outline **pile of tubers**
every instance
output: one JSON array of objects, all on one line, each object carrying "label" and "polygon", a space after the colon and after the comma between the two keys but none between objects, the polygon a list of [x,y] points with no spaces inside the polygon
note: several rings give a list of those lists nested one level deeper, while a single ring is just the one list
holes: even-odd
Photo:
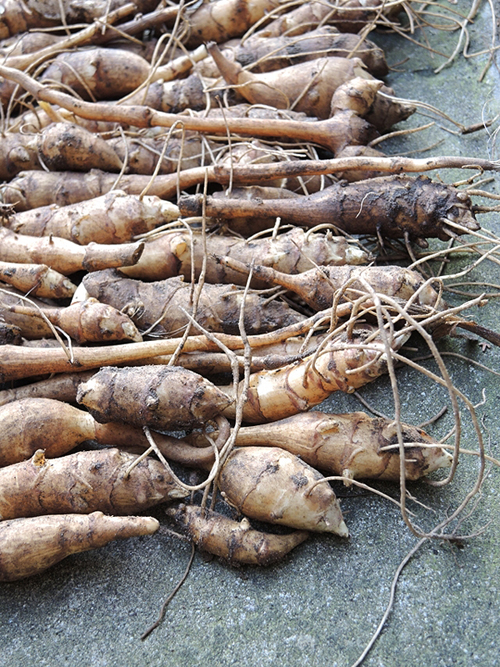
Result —
[{"label": "pile of tubers", "polygon": [[[397,99],[381,78],[389,71],[382,50],[366,38],[381,11],[398,22],[399,3],[307,1],[294,8],[279,0],[216,0],[189,7],[146,0],[81,3],[65,1],[7,2],[0,17],[0,102],[3,106],[0,163],[2,226],[0,230],[0,382],[0,581],[10,581],[38,574],[66,556],[121,538],[155,533],[160,523],[143,512],[167,502],[166,516],[202,549],[233,563],[267,565],[280,559],[315,531],[349,536],[334,490],[322,473],[340,477],[347,486],[357,479],[414,480],[457,463],[434,439],[418,427],[362,413],[330,414],[313,409],[335,391],[351,392],[382,375],[411,336],[411,315],[427,333],[439,337],[473,324],[450,312],[438,284],[403,266],[367,266],[377,258],[353,235],[425,246],[429,237],[442,239],[480,229],[467,192],[410,172],[432,169],[438,162],[390,159],[369,145],[415,111],[412,104]],[[291,529],[267,532],[251,527],[251,519]],[[185,469],[199,470],[197,485],[186,484]],[[491,168],[485,161],[463,159],[460,164]]]}]

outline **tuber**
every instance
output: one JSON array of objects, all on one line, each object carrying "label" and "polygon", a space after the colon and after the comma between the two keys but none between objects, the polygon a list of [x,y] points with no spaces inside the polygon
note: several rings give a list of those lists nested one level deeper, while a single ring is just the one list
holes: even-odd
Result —
[{"label": "tuber", "polygon": [[305,531],[297,531],[284,535],[271,534],[252,529],[247,518],[243,518],[239,523],[219,513],[192,505],[181,504],[178,508],[166,508],[167,515],[175,520],[178,525],[184,529],[194,542],[201,550],[220,557],[232,564],[241,564],[267,566],[280,560],[296,546],[306,540],[309,534]]},{"label": "tuber", "polygon": [[160,527],[156,518],[142,516],[138,517],[133,516],[123,517],[107,516],[98,511],[87,515],[64,514],[30,518],[23,518],[0,522],[0,581],[14,581],[39,574],[69,555],[101,547],[113,540],[152,534]]},{"label": "tuber", "polygon": [[137,462],[138,456],[113,449],[85,451],[46,460],[42,450],[37,450],[31,459],[0,468],[0,520],[49,514],[63,514],[72,512],[86,514],[98,510],[110,514],[132,514],[170,500],[183,498],[187,495],[185,490],[176,483],[161,463],[149,457]]},{"label": "tuber", "polygon": [[224,464],[219,477],[219,488],[225,500],[249,517],[298,529],[334,533],[343,537],[348,537],[348,530],[343,520],[339,504],[329,484],[321,483],[314,486],[314,483],[322,480],[323,476],[296,456],[278,447],[244,447],[233,450]]}]

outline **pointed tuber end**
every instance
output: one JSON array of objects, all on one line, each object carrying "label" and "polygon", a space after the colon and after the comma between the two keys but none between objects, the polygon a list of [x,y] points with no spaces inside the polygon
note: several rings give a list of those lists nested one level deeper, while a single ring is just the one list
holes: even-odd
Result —
[{"label": "pointed tuber end", "polygon": [[347,527],[344,521],[342,521],[335,532],[338,536],[347,538],[348,536],[349,538],[349,532]]}]

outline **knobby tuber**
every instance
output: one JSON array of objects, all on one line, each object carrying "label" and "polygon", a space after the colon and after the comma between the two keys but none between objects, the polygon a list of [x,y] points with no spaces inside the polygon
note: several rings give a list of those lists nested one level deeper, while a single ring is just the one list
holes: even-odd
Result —
[{"label": "knobby tuber", "polygon": [[24,170],[43,169],[42,165],[51,170],[87,171],[91,169],[102,169],[108,171],[120,171],[122,164],[120,159],[112,148],[105,140],[82,127],[68,123],[53,123],[38,134],[7,133],[3,138],[0,147],[0,179],[9,180],[14,176]]},{"label": "knobby tuber", "polygon": [[0,520],[51,514],[63,514],[72,512],[86,514],[97,510],[110,514],[133,514],[158,504],[186,497],[186,491],[177,484],[160,462],[148,457],[137,462],[138,456],[115,449],[84,451],[46,460],[42,450],[37,450],[29,460],[0,468]]},{"label": "knobby tuber", "polygon": [[[309,409],[320,403],[332,393],[339,390],[349,393],[373,380],[386,371],[386,350],[379,338],[373,338],[374,331],[366,324],[363,329],[354,330],[352,339],[343,333],[332,339],[315,355],[308,356],[299,362],[293,363],[276,370],[259,372],[251,375],[249,385],[247,399],[243,409],[243,421],[259,423],[281,419]],[[397,350],[407,341],[409,334],[396,334],[392,341],[393,350]],[[234,417],[235,411],[233,404],[223,413],[229,418]],[[224,391],[229,394],[233,389],[225,386]],[[369,343],[364,342],[372,338]]]},{"label": "knobby tuber", "polygon": [[[133,446],[143,450],[149,448],[149,443],[142,429],[122,423],[99,423],[86,411],[74,407],[65,402],[48,398],[27,397],[4,405],[0,409],[0,467],[6,466],[28,459],[39,449],[43,448],[46,458],[55,458],[67,453],[83,442],[93,440],[100,444],[126,448]],[[214,461],[214,450],[210,444],[205,443],[205,447],[193,447],[187,442],[156,433],[154,437],[158,447],[165,457],[191,467],[210,468]],[[229,423],[222,417],[216,417],[215,421],[221,426],[216,439],[222,447],[229,435]],[[76,401],[77,388],[73,388],[73,394],[68,400]],[[88,377],[83,377],[79,385],[88,380]]]},{"label": "knobby tuber", "polygon": [[280,560],[294,548],[306,540],[309,534],[307,531],[297,531],[284,535],[271,534],[252,529],[247,518],[243,518],[239,523],[219,513],[192,505],[181,504],[178,508],[166,508],[167,515],[174,519],[177,524],[186,531],[196,545],[202,550],[222,558],[232,564],[242,564],[266,566],[274,563]]},{"label": "knobby tuber", "polygon": [[[285,137],[289,140],[298,140],[318,143],[335,154],[348,145],[366,144],[379,135],[371,124],[355,115],[346,118],[343,114],[336,114],[332,118],[317,122],[286,120],[270,120],[233,118],[229,117],[209,118],[191,116],[182,116],[182,125],[187,130],[225,134],[229,131],[257,137]],[[0,75],[16,82],[40,100],[63,107],[79,116],[141,127],[171,127],[178,124],[180,119],[179,114],[154,111],[149,107],[141,105],[111,105],[106,103],[78,101],[68,94],[53,90],[36,81],[24,73],[4,66],[0,66]]]},{"label": "knobby tuber", "polygon": [[80,270],[94,271],[109,267],[118,267],[133,264],[137,262],[144,249],[144,243],[140,242],[114,245],[91,243],[85,246],[79,245],[67,240],[52,236],[40,238],[15,233],[9,229],[1,227],[0,232],[0,260],[5,262],[36,263],[44,264],[64,275],[68,275]]},{"label": "knobby tuber", "polygon": [[110,49],[95,48],[62,53],[53,60],[45,70],[40,80],[60,83],[66,88],[72,88],[78,95],[88,99],[118,99],[132,92],[145,81],[149,74],[150,64],[142,57],[130,52],[115,48]]},{"label": "knobby tuber", "polygon": [[227,60],[216,45],[212,44],[207,47],[225,80],[234,87],[250,104],[265,104],[280,109],[293,109],[321,119],[327,119],[340,109],[337,103],[332,106],[332,97],[341,86],[358,77],[373,80],[376,86],[372,100],[364,113],[368,121],[381,131],[386,131],[394,124],[407,118],[416,110],[414,106],[382,98],[376,94],[379,88],[387,95],[394,96],[394,91],[373,79],[365,69],[361,60],[357,58],[326,57],[305,62],[282,69],[261,74],[254,74],[244,69],[237,63]]},{"label": "knobby tuber", "polygon": [[319,0],[313,0],[301,4],[297,7],[277,18],[260,30],[257,34],[264,38],[283,34],[294,35],[305,33],[308,29],[328,23],[345,32],[357,33],[378,14],[382,11],[389,17],[393,14],[399,12],[400,5],[385,5],[377,0],[350,0],[346,2],[333,4]]},{"label": "knobby tuber", "polygon": [[29,293],[36,296],[54,299],[64,299],[71,298],[77,287],[67,277],[43,264],[37,264],[6,262],[0,261],[0,280],[12,286],[25,294]]},{"label": "knobby tuber", "polygon": [[225,499],[240,511],[251,518],[304,530],[333,533],[346,538],[349,534],[336,497],[329,484],[313,484],[324,479],[321,474],[295,456],[278,447],[246,447],[233,450],[224,464],[219,477],[219,487]]},{"label": "knobby tuber", "polygon": [[[333,26],[323,26],[299,36],[291,36],[284,34],[274,37],[260,37],[258,33],[250,37],[243,43],[239,40],[232,40],[220,46],[225,58],[259,73],[277,70],[308,60],[316,59],[324,56],[349,57],[352,53],[361,60],[373,76],[382,77],[389,72],[383,51],[369,40],[363,40],[357,35],[341,33]],[[197,71],[205,77],[217,78],[220,73],[209,57],[198,63]]]},{"label": "knobby tuber", "polygon": [[142,366],[137,368],[103,368],[86,383],[79,387],[77,401],[87,407],[96,420],[102,422],[119,421],[140,426],[146,425],[159,430],[194,427],[217,416],[231,403],[231,399],[210,382],[198,374],[179,367]]},{"label": "knobby tuber", "polygon": [[[441,309],[443,305],[437,292],[424,279],[418,272],[398,266],[376,266],[366,267],[344,266],[320,266],[298,274],[292,275],[258,264],[253,266],[253,272],[255,276],[262,279],[269,284],[279,285],[295,293],[312,308],[318,312],[331,307],[336,293],[345,287],[345,296],[353,300],[362,294],[370,294],[370,288],[378,294],[397,298],[406,301],[412,300],[413,305],[423,305]],[[233,269],[248,273],[249,267],[231,258],[223,257],[221,263]]]},{"label": "knobby tuber", "polygon": [[[455,234],[457,229],[446,226],[447,219],[471,231],[477,231],[479,226],[472,212],[472,203],[468,194],[446,184],[434,182],[426,177],[390,176],[351,183],[340,182],[314,194],[297,199],[264,200],[258,204],[236,200],[207,197],[204,206],[206,215],[219,218],[246,217],[280,217],[284,223],[312,226],[329,223],[351,234],[379,234],[383,237],[402,238],[406,234],[413,239],[432,237],[449,240],[448,230]],[[201,196],[182,196],[179,201],[180,214],[184,216],[196,216],[201,214]]]},{"label": "knobby tuber", "polygon": [[[152,332],[156,335],[169,335],[183,330],[190,323],[186,311],[191,311],[191,285],[178,277],[148,283],[127,278],[116,271],[101,271],[94,275],[90,273],[84,277],[83,284],[89,295],[126,313],[141,331]],[[245,328],[248,334],[263,333],[299,322],[305,318],[286,304],[277,300],[268,301],[268,296],[250,292],[244,300],[241,287],[233,285],[217,285],[203,284],[196,312],[196,321],[208,331],[232,334],[239,334],[239,314],[244,301],[244,313]]]},{"label": "knobby tuber", "polygon": [[[122,267],[121,272],[132,278],[157,281],[176,275],[183,275],[186,279],[190,279],[193,266],[195,279],[199,278],[202,268],[206,250],[205,280],[210,283],[230,283],[242,285],[246,284],[246,276],[214,260],[214,254],[238,258],[239,261],[250,263],[254,257],[258,257],[259,264],[271,267],[287,274],[294,274],[303,272],[315,265],[329,265],[360,264],[368,262],[368,254],[359,247],[349,242],[343,237],[335,237],[330,233],[307,233],[298,227],[288,232],[268,238],[258,238],[249,241],[233,236],[223,236],[219,234],[208,234],[205,243],[201,233],[180,231],[166,232],[159,236],[146,240],[143,254],[135,267]],[[262,281],[254,281],[251,286],[255,288],[262,287]]]},{"label": "knobby tuber", "polygon": [[126,516],[120,517],[108,516],[99,511],[87,515],[66,514],[27,518],[23,518],[0,522],[0,581],[14,581],[39,574],[71,554],[78,553],[101,547],[113,540],[154,534],[160,526],[156,518],[141,516]]},{"label": "knobby tuber", "polygon": [[146,196],[141,199],[133,195],[129,195],[119,190],[115,190],[103,196],[94,198],[75,205],[61,207],[53,205],[15,214],[8,219],[8,227],[17,233],[32,236],[54,236],[72,241],[81,245],[86,245],[92,242],[104,244],[129,243],[136,236],[152,230],[157,226],[170,222],[178,218],[178,208],[173,204],[154,196]]},{"label": "knobby tuber", "polygon": [[143,340],[136,327],[129,317],[110,305],[100,303],[95,299],[89,298],[84,301],[75,303],[65,308],[38,308],[27,306],[23,302],[20,306],[14,295],[0,294],[0,313],[4,320],[19,327],[25,337],[29,339],[49,338],[54,335],[53,330],[49,323],[59,327],[67,334],[78,343],[128,340],[138,342]]},{"label": "knobby tuber", "polygon": [[[33,28],[39,29],[47,27],[60,26],[63,17],[68,24],[89,23],[105,15],[106,11],[114,11],[122,4],[121,0],[96,0],[90,3],[76,3],[69,0],[45,0],[41,2],[34,0],[27,0],[21,3],[16,0],[3,0],[2,6],[3,10],[0,20],[0,38],[2,39],[21,32],[25,32]],[[138,11],[150,11],[158,4],[153,0],[132,0]]]},{"label": "knobby tuber", "polygon": [[[332,475],[341,475],[349,479],[371,478],[395,481],[400,480],[400,459],[398,449],[383,449],[397,442],[396,422],[382,418],[373,418],[362,412],[347,414],[329,414],[313,411],[270,423],[239,428],[236,440],[236,446],[278,446],[296,455],[310,465]],[[422,430],[414,426],[401,424],[405,447],[405,475],[407,480],[415,480],[442,467],[449,467],[451,458],[435,441]]]}]

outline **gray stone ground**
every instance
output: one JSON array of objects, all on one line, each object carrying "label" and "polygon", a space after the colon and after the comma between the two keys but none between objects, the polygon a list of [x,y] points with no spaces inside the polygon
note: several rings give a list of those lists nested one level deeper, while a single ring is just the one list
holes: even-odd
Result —
[{"label": "gray stone ground", "polygon": [[[399,517],[398,509],[380,498],[337,487],[352,536],[348,542],[332,537],[314,538],[299,547],[284,563],[267,569],[232,569],[216,561],[206,562],[197,554],[189,577],[167,611],[166,622],[143,643],[138,637],[154,620],[163,601],[184,571],[191,548],[169,537],[139,538],[69,558],[45,574],[0,588],[0,663],[1,667],[80,665],[88,667],[236,665],[251,667],[279,664],[293,667],[305,664],[347,667],[357,659],[380,620],[388,601],[391,582],[398,564],[416,542]],[[498,638],[500,539],[499,469],[491,469],[473,513],[460,528],[463,533],[487,527],[484,533],[460,547],[440,542],[427,543],[408,564],[398,584],[394,607],[383,633],[364,663],[371,667],[464,666],[491,667],[500,663]],[[401,96],[428,101],[468,125],[499,112],[500,91],[497,70],[493,66],[481,85],[477,80],[486,58],[460,59],[437,77],[432,70],[441,60],[430,61],[428,53],[409,48],[406,41],[377,37],[386,47],[390,63],[398,63],[409,57],[389,78]],[[500,389],[499,378],[462,359],[446,358],[454,382],[475,404],[486,398],[477,411],[483,421],[487,450],[500,459],[498,412]],[[415,483],[410,490],[429,510],[410,503],[423,527],[430,528],[455,508],[474,483],[478,459],[465,457],[452,486],[438,489]],[[421,423],[447,403],[445,392],[413,371],[400,369],[399,376],[404,420]],[[432,154],[497,155],[489,131],[458,137],[436,127],[424,135],[416,135],[390,147],[395,153],[445,140]],[[441,350],[457,352],[500,372],[500,350],[486,349],[461,338],[442,343]],[[383,379],[367,387],[362,394],[388,414],[393,410],[389,383]],[[486,6],[475,28],[472,51],[489,45],[491,18]],[[471,314],[479,322],[500,330],[500,310],[493,300],[487,307]],[[325,403],[330,412],[361,408],[354,398],[335,396]],[[474,279],[498,283],[496,264],[482,265]],[[465,410],[463,446],[474,450],[477,441]],[[449,414],[431,431],[438,436],[445,434],[452,423]],[[481,221],[500,234],[498,214]],[[433,42],[450,45],[455,36],[449,33]],[[377,486],[397,497],[397,490],[381,483]],[[443,178],[450,181],[463,175],[441,173]],[[420,116],[410,122],[420,124],[427,120]],[[497,183],[486,186],[498,193]]]}]

